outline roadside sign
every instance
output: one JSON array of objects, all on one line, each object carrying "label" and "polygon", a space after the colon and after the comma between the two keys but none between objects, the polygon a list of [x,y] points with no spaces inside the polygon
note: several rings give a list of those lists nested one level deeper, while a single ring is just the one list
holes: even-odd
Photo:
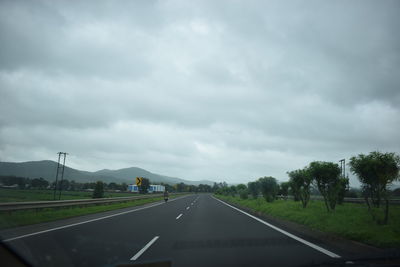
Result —
[{"label": "roadside sign", "polygon": [[136,177],[136,184],[137,186],[141,186],[142,184],[142,179],[144,178],[140,177]]}]

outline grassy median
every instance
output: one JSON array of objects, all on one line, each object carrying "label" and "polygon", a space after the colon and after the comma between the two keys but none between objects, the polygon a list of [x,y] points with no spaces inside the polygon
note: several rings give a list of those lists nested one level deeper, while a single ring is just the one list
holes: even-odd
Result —
[{"label": "grassy median", "polygon": [[267,203],[263,198],[243,200],[238,197],[215,195],[220,199],[249,208],[254,211],[258,212],[278,218],[298,223],[320,231],[331,233],[345,238],[361,242],[378,247],[386,248],[391,247],[400,248],[400,207],[392,205],[390,208],[389,220],[389,224],[385,225],[377,225],[372,219],[365,205],[361,204],[346,203],[337,206],[334,212],[328,213],[322,201],[310,201],[309,206],[305,209],[301,208],[301,203],[290,200],[278,200],[272,203]]},{"label": "grassy median", "polygon": [[[163,197],[157,197],[153,198],[132,200],[125,202],[110,204],[95,205],[91,206],[81,207],[77,207],[53,208],[41,209],[37,211],[33,210],[25,210],[9,212],[0,212],[0,229],[4,229],[8,228],[39,223],[53,221],[77,216],[90,214],[113,210],[130,207],[138,206],[146,204],[163,200]],[[174,198],[179,196],[170,196],[170,198]]]}]

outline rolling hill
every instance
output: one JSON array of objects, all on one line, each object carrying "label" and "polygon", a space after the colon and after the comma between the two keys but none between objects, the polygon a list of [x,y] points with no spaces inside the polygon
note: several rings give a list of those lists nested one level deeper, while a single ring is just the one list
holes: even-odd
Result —
[{"label": "rolling hill", "polygon": [[[213,182],[208,180],[196,181],[185,180],[180,178],[172,177],[153,173],[143,169],[136,167],[125,168],[116,170],[111,170],[105,169],[94,172],[84,171],[71,168],[66,165],[64,175],[64,179],[73,180],[77,182],[94,182],[100,180],[107,183],[113,182],[118,183],[125,183],[130,184],[134,182],[135,177],[144,177],[149,178],[152,183],[159,183],[161,182],[170,184],[183,183],[192,185],[205,184],[213,185]],[[57,166],[57,162],[46,160],[41,161],[33,161],[17,163],[11,162],[0,162],[0,175],[12,175],[20,177],[37,178],[41,177],[49,181],[53,181],[55,178]]]}]

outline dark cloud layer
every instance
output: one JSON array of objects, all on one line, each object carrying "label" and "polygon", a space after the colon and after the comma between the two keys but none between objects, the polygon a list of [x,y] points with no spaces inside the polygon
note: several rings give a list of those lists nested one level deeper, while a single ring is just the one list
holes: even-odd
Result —
[{"label": "dark cloud layer", "polygon": [[72,3],[68,1],[1,1],[0,9],[0,160],[13,161],[55,159],[55,153],[61,150],[70,152],[69,162],[72,167],[90,170],[138,166],[160,173],[190,179],[206,179],[246,182],[264,175],[272,175],[281,180],[287,180],[286,171],[302,167],[312,160],[334,161],[374,150],[400,152],[399,136],[400,124],[400,39],[398,33],[400,4],[396,1],[331,1],[327,2],[313,1],[148,1],[81,1]]}]

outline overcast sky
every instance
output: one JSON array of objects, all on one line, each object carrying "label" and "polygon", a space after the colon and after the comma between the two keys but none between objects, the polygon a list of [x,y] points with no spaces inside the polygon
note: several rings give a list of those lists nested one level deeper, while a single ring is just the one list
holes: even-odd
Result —
[{"label": "overcast sky", "polygon": [[0,1],[0,160],[16,162],[48,159],[57,161],[57,151],[68,151],[67,165],[82,170],[114,169],[135,166],[157,173],[192,180],[207,179],[232,183],[252,181],[262,176],[273,176],[282,182],[288,179],[286,172],[303,167],[315,160],[337,162],[341,159],[375,150],[400,153],[400,1],[167,1]]}]

